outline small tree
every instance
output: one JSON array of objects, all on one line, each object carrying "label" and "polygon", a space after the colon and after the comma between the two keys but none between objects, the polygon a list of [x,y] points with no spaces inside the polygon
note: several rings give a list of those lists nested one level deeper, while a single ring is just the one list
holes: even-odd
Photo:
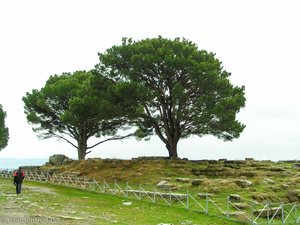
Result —
[{"label": "small tree", "polygon": [[[34,89],[31,93],[27,93],[23,98],[28,122],[34,125],[33,131],[40,133],[39,137],[44,139],[55,137],[63,140],[70,144],[78,150],[78,159],[85,159],[86,155],[92,151],[86,151],[104,142],[111,140],[117,140],[125,138],[131,135],[119,136],[117,134],[118,129],[122,127],[126,121],[117,98],[113,96],[113,84],[109,79],[102,77],[98,74],[96,82],[92,71],[78,71],[73,73],[64,73],[61,75],[55,75],[50,77],[43,88],[39,90]],[[107,135],[111,137],[88,147],[88,139],[94,136],[99,137]],[[72,139],[78,143],[72,143]]]},{"label": "small tree", "polygon": [[9,133],[8,129],[5,125],[5,122],[6,114],[3,110],[1,103],[0,105],[0,151],[6,147],[8,143],[9,137]]},{"label": "small tree", "polygon": [[136,105],[137,110],[132,117],[135,122],[140,128],[140,135],[145,137],[153,134],[153,130],[165,144],[171,158],[178,158],[177,145],[179,140],[194,135],[202,136],[210,134],[227,141],[239,137],[245,126],[236,120],[236,115],[245,104],[244,87],[238,87],[231,84],[229,80],[230,73],[223,69],[221,63],[214,54],[198,48],[195,44],[185,39],[170,40],[160,37],[133,42],[131,39],[123,39],[122,45],[110,48],[104,54],[99,54],[100,63],[95,67],[100,71],[119,83],[121,96],[127,96],[123,100]]}]

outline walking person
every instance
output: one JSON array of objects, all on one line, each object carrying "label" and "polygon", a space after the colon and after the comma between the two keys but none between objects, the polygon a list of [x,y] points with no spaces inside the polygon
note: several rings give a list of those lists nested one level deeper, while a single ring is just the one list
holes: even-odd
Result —
[{"label": "walking person", "polygon": [[19,194],[21,193],[22,183],[22,182],[25,177],[25,173],[23,169],[21,168],[23,167],[18,167],[20,168],[13,173],[14,181],[13,179],[15,186],[16,184],[16,193]]}]

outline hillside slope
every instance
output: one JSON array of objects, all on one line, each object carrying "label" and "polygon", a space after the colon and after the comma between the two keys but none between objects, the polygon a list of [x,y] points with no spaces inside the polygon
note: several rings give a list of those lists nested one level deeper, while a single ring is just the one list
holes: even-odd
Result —
[{"label": "hillside slope", "polygon": [[102,159],[96,158],[83,161],[75,161],[68,165],[54,167],[49,165],[43,166],[43,170],[49,170],[57,173],[70,174],[82,177],[92,178],[100,181],[104,180],[110,183],[117,181],[119,183],[129,183],[133,185],[141,185],[150,189],[154,187],[163,180],[166,185],[161,188],[169,187],[178,192],[208,193],[212,194],[215,198],[226,199],[229,194],[237,194],[241,196],[242,201],[257,202],[286,202],[284,203],[300,202],[300,161],[284,161],[280,162],[262,161],[257,161],[252,159],[244,160],[201,160],[197,161],[181,160],[169,160],[162,158],[149,158],[143,157],[138,159],[130,160]]}]

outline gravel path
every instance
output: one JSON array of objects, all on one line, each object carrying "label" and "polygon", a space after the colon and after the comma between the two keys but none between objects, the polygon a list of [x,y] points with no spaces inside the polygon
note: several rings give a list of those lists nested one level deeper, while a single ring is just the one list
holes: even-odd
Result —
[{"label": "gravel path", "polygon": [[77,216],[78,213],[74,211],[70,214],[67,208],[70,208],[66,201],[66,205],[53,204],[48,202],[48,198],[49,199],[60,195],[52,189],[43,187],[31,186],[24,184],[22,189],[22,193],[18,195],[14,194],[15,188],[10,180],[0,180],[0,225],[7,225],[11,224],[15,225],[28,224],[49,225],[53,224],[57,225],[76,224],[94,224],[87,218]]}]

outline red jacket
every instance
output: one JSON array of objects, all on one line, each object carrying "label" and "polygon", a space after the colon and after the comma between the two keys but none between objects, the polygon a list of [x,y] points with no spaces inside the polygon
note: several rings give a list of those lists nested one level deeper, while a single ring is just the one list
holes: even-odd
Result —
[{"label": "red jacket", "polygon": [[14,171],[13,175],[14,179],[14,182],[17,183],[21,183],[25,177],[25,173],[22,169],[21,171],[19,170],[15,171]]}]

